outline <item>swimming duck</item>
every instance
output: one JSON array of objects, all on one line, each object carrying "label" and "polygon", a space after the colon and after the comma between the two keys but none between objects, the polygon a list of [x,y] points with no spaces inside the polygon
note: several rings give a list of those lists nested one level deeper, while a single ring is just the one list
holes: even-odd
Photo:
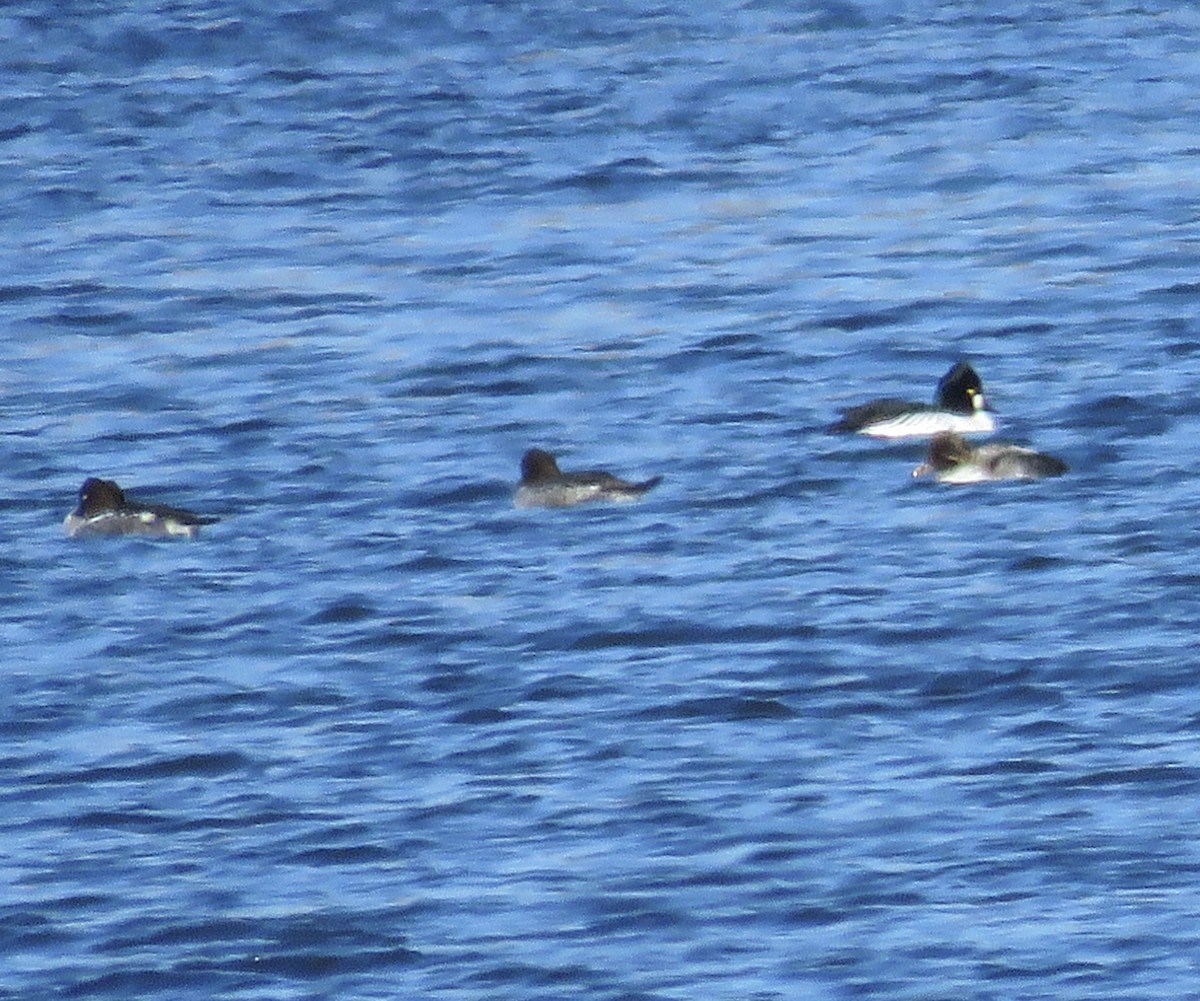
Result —
[{"label": "swimming duck", "polygon": [[929,436],[943,430],[964,433],[989,433],[995,429],[995,416],[986,408],[981,379],[969,363],[960,360],[948,370],[938,383],[934,404],[925,404],[893,398],[883,398],[843,410],[841,419],[828,428],[832,433],[857,433],[880,438],[896,438]]},{"label": "swimming duck", "polygon": [[155,537],[195,537],[200,526],[215,523],[218,519],[163,505],[142,503],[127,497],[115,482],[96,478],[87,478],[79,490],[79,504],[64,520],[65,531],[69,537],[85,537],[131,535]]},{"label": "swimming duck", "polygon": [[597,500],[618,501],[634,501],[662,481],[661,475],[639,482],[625,481],[603,470],[566,472],[560,470],[553,455],[540,449],[531,449],[524,454],[521,463],[521,478],[514,495],[514,504],[518,507],[564,507]]},{"label": "swimming duck", "polygon": [[961,435],[951,432],[941,432],[932,438],[927,459],[913,470],[913,477],[932,474],[941,482],[960,484],[994,480],[1042,478],[1061,475],[1068,470],[1067,464],[1056,457],[1008,443],[991,443],[976,447],[971,446]]}]

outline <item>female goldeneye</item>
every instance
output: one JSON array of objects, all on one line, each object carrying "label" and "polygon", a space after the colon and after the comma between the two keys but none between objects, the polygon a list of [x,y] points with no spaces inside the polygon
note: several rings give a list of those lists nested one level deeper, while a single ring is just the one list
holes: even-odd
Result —
[{"label": "female goldeneye", "polygon": [[834,433],[856,433],[882,438],[894,438],[928,436],[941,431],[952,431],[962,433],[987,433],[995,430],[995,421],[991,412],[986,409],[981,380],[969,363],[959,360],[939,381],[934,405],[889,398],[879,399],[844,410],[842,418],[828,429]]},{"label": "female goldeneye", "polygon": [[200,526],[215,523],[218,519],[163,505],[143,503],[127,498],[116,482],[95,478],[87,478],[79,490],[79,505],[64,520],[65,532],[71,537],[134,535],[156,537],[195,537]]},{"label": "female goldeneye", "polygon": [[932,438],[927,460],[913,470],[913,477],[932,473],[940,482],[960,484],[993,480],[1042,478],[1061,475],[1068,470],[1067,464],[1058,458],[1009,443],[991,443],[974,448],[961,436],[952,432],[941,432]]},{"label": "female goldeneye", "polygon": [[551,454],[539,449],[530,449],[521,460],[521,478],[514,495],[514,504],[518,507],[563,507],[596,500],[621,501],[635,500],[662,481],[661,475],[641,482],[630,482],[619,478],[606,471],[562,472]]}]

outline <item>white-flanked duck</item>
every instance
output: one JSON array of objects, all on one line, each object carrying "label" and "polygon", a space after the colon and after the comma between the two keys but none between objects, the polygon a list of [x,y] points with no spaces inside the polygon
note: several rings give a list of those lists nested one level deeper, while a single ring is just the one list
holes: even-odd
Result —
[{"label": "white-flanked duck", "polygon": [[969,363],[960,360],[939,380],[934,404],[925,404],[894,398],[883,398],[843,410],[841,419],[828,428],[832,433],[855,433],[881,438],[923,437],[946,431],[961,433],[989,433],[995,430],[996,422],[993,414],[986,408],[981,379]]}]

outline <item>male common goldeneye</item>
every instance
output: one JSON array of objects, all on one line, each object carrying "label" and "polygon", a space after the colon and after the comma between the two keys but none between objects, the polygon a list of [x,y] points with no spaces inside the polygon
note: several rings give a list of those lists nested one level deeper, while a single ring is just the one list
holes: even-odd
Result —
[{"label": "male common goldeneye", "polygon": [[987,433],[995,430],[995,421],[991,412],[986,409],[981,380],[969,363],[959,360],[939,381],[934,405],[906,401],[894,398],[879,399],[844,410],[842,418],[828,429],[834,433],[856,433],[882,438],[894,438],[928,436],[941,431],[953,431],[961,433]]},{"label": "male common goldeneye", "polygon": [[941,432],[932,438],[927,460],[913,470],[913,477],[932,473],[940,482],[961,484],[993,480],[1042,478],[1061,475],[1068,470],[1067,464],[1058,458],[1009,443],[990,443],[974,448],[961,436],[952,432]]},{"label": "male common goldeneye", "polygon": [[79,490],[79,505],[64,520],[65,532],[71,537],[134,535],[156,537],[195,537],[200,526],[215,523],[218,519],[163,505],[143,503],[127,498],[116,482],[95,478],[87,478]]},{"label": "male common goldeneye", "polygon": [[619,478],[606,471],[562,472],[551,454],[539,449],[530,449],[521,460],[521,478],[514,495],[514,504],[518,507],[563,507],[596,500],[621,501],[635,500],[662,481],[661,475],[641,482],[630,482]]}]

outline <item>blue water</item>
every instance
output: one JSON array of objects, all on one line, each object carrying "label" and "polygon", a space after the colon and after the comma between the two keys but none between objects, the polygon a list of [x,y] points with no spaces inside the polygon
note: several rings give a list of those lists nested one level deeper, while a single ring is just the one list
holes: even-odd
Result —
[{"label": "blue water", "polygon": [[[1200,999],[1200,682],[1196,668],[1200,330],[1200,15],[1185,3],[616,3],[255,5],[224,0],[124,4],[15,2],[0,7],[0,159],[3,495],[0,499],[0,997],[27,999],[833,999]],[[838,408],[881,394],[926,397],[954,358],[971,358],[1009,437],[1065,457],[1073,471],[1060,481],[953,488],[911,479],[921,448],[824,435]],[[146,496],[223,517],[196,543],[65,540],[60,524],[85,475],[107,476]],[[564,464],[667,479],[639,506],[516,512],[509,501],[521,452],[538,444]]]}]

